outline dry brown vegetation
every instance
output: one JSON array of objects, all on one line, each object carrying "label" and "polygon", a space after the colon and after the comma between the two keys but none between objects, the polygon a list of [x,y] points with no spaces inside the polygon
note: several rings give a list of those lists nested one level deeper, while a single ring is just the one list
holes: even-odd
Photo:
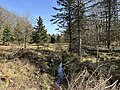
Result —
[{"label": "dry brown vegetation", "polygon": [[[28,49],[21,49],[23,45],[19,46],[15,45],[7,46],[0,46],[0,90],[48,90],[50,89],[50,85],[54,82],[55,74],[57,67],[58,63],[63,59],[65,72],[66,74],[66,78],[67,78],[61,87],[64,90],[117,90],[118,83],[119,83],[120,76],[119,70],[120,66],[119,61],[120,56],[119,53],[110,52],[108,53],[99,53],[99,60],[100,58],[99,66],[96,62],[96,58],[95,56],[85,52],[84,52],[81,62],[79,59],[76,54],[69,54],[64,47],[63,48],[61,44],[49,44],[51,45],[40,46],[40,50],[35,50],[38,48],[34,45],[28,45]],[[109,70],[111,71],[109,73],[108,69]]]},{"label": "dry brown vegetation", "polygon": [[110,81],[112,77],[113,76],[109,76],[111,75],[107,73],[109,72],[105,73],[108,75],[106,77],[104,72],[103,74],[103,70],[102,72],[99,71],[96,75],[96,73],[99,69],[99,68],[103,66],[101,64],[91,75],[86,68],[85,70],[84,70],[76,75],[75,74],[71,80],[71,82],[68,82],[68,86],[67,90],[116,90],[120,87],[117,87],[118,80],[117,80],[112,83]]},{"label": "dry brown vegetation", "polygon": [[49,75],[46,73],[40,73],[40,68],[38,68],[34,60],[33,64],[32,65],[32,61],[33,60],[29,61],[30,57],[31,57],[32,60],[35,57],[37,58],[38,57],[34,55],[34,56],[29,56],[33,54],[33,53],[29,52],[29,50],[27,50],[19,49],[22,47],[18,46],[0,46],[0,90],[47,90],[47,88],[49,88],[50,84],[49,86],[50,80]]}]

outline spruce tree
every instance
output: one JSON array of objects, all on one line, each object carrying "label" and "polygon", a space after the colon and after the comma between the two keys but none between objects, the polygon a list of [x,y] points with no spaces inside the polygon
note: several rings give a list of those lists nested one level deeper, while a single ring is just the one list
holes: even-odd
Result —
[{"label": "spruce tree", "polygon": [[55,10],[59,12],[55,15],[52,15],[53,18],[50,20],[54,23],[52,24],[57,24],[59,27],[60,28],[67,30],[69,42],[69,52],[72,52],[72,26],[73,18],[72,17],[73,13],[72,13],[74,5],[73,4],[74,0],[57,0],[57,3],[59,7],[53,7],[54,11]]},{"label": "spruce tree", "polygon": [[2,42],[3,40],[3,45],[4,45],[8,42],[10,41],[11,37],[10,27],[6,26],[3,31]]},{"label": "spruce tree", "polygon": [[60,40],[61,36],[58,34],[56,37],[56,42],[58,43],[62,42]]},{"label": "spruce tree", "polygon": [[21,31],[21,27],[20,23],[17,23],[14,29],[14,33],[13,31],[14,37],[16,42],[20,45],[22,41],[24,41],[23,33]]},{"label": "spruce tree", "polygon": [[46,41],[47,43],[47,30],[46,30],[44,25],[43,24],[42,18],[39,16],[37,20],[37,24],[34,29],[35,29],[32,33],[32,41],[31,39],[32,43],[36,43],[38,46],[39,49],[39,45],[43,45]]},{"label": "spruce tree", "polygon": [[55,43],[56,41],[54,33],[52,36],[51,34],[51,43]]}]

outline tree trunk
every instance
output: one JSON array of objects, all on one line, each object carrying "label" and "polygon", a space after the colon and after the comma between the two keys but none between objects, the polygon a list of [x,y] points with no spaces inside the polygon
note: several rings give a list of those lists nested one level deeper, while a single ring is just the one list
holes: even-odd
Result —
[{"label": "tree trunk", "polygon": [[26,43],[27,45],[27,35],[25,35],[24,38],[24,48],[28,47],[27,46]]},{"label": "tree trunk", "polygon": [[70,54],[72,51],[72,36],[71,23],[71,14],[70,7],[70,3],[69,6],[69,18],[68,16],[69,20],[68,24],[69,34],[69,40],[70,38],[69,43],[69,50]]},{"label": "tree trunk", "polygon": [[80,28],[81,30],[80,25],[80,18],[82,21],[82,17],[81,16],[83,15],[80,15],[80,1],[78,0],[77,15],[78,16],[77,20],[78,32],[78,56],[81,56],[81,31]]},{"label": "tree trunk", "polygon": [[108,25],[107,38],[107,46],[109,50],[110,48],[110,33],[111,29],[110,31],[111,27],[111,0],[108,0]]}]

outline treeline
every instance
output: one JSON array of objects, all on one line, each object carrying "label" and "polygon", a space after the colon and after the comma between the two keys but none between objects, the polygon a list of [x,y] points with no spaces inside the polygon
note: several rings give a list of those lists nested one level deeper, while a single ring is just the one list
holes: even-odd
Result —
[{"label": "treeline", "polygon": [[58,34],[54,35],[56,34],[49,35],[51,34],[47,34],[47,29],[45,29],[45,26],[44,26],[42,18],[39,16],[37,20],[37,25],[35,26],[33,31],[32,32],[31,39],[31,43],[35,43],[39,46],[40,45],[44,45],[44,43],[60,43],[62,38],[61,39],[61,35]]},{"label": "treeline", "polygon": [[47,33],[47,29],[46,29],[44,24],[43,23],[42,18],[40,16],[38,17],[36,26],[32,26],[31,19],[30,15],[28,14],[26,14],[22,16],[20,16],[3,8],[4,7],[0,7],[0,40],[1,44],[5,45],[9,45],[10,43],[19,44],[23,44],[24,42],[24,46],[26,49],[26,44],[28,43],[33,44],[31,43],[36,43],[38,45],[43,45],[45,43],[54,43],[61,42],[60,37],[61,39],[61,35],[58,34],[54,35],[56,34],[51,35]]},{"label": "treeline", "polygon": [[2,7],[0,7],[0,39],[3,44],[8,44],[8,42],[19,43],[19,44],[24,42],[29,41],[32,30],[33,29],[30,21],[29,14],[23,15],[25,16],[20,16],[14,13],[10,12]]},{"label": "treeline", "polygon": [[120,4],[120,0],[57,0],[58,7],[53,7],[54,11],[55,10],[59,12],[55,15],[52,15],[53,18],[50,20],[54,23],[52,24],[57,24],[62,30],[66,39],[69,44],[69,51],[72,52],[77,52],[80,57],[82,51],[82,47],[86,45],[86,46],[101,47],[110,49],[112,45],[116,46],[116,47],[120,46]]}]

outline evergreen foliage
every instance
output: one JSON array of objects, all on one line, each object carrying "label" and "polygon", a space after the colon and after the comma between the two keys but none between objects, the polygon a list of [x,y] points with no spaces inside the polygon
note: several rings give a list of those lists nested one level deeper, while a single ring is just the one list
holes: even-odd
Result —
[{"label": "evergreen foliage", "polygon": [[11,41],[12,37],[10,29],[10,27],[6,26],[3,31],[2,42],[3,40],[3,45],[7,42]]},{"label": "evergreen foliage", "polygon": [[23,35],[21,31],[21,27],[19,23],[18,22],[15,28],[14,29],[14,33],[13,31],[14,35],[15,41],[19,42],[19,43],[24,40],[24,39]]},{"label": "evergreen foliage", "polygon": [[55,10],[59,12],[57,14],[52,16],[54,18],[50,20],[53,21],[53,25],[54,24],[58,23],[57,24],[60,28],[64,28],[65,30],[65,32],[67,36],[67,40],[69,43],[69,52],[76,52],[77,50],[79,57],[81,52],[81,49],[82,45],[81,47],[82,42],[81,44],[82,40],[81,33],[83,29],[83,26],[82,21],[83,23],[84,10],[83,8],[84,6],[81,0],[57,0],[58,6],[60,6],[59,8],[53,7],[54,11]]},{"label": "evergreen foliage", "polygon": [[60,40],[61,36],[58,34],[56,37],[56,43],[60,43],[61,41]]},{"label": "evergreen foliage", "polygon": [[51,43],[55,43],[56,41],[54,33],[52,36],[51,34]]},{"label": "evergreen foliage", "polygon": [[46,41],[47,43],[47,30],[46,30],[44,25],[43,24],[42,18],[39,16],[37,20],[37,24],[34,29],[35,29],[32,33],[32,40],[31,38],[32,43],[35,43],[39,45],[43,45]]}]

